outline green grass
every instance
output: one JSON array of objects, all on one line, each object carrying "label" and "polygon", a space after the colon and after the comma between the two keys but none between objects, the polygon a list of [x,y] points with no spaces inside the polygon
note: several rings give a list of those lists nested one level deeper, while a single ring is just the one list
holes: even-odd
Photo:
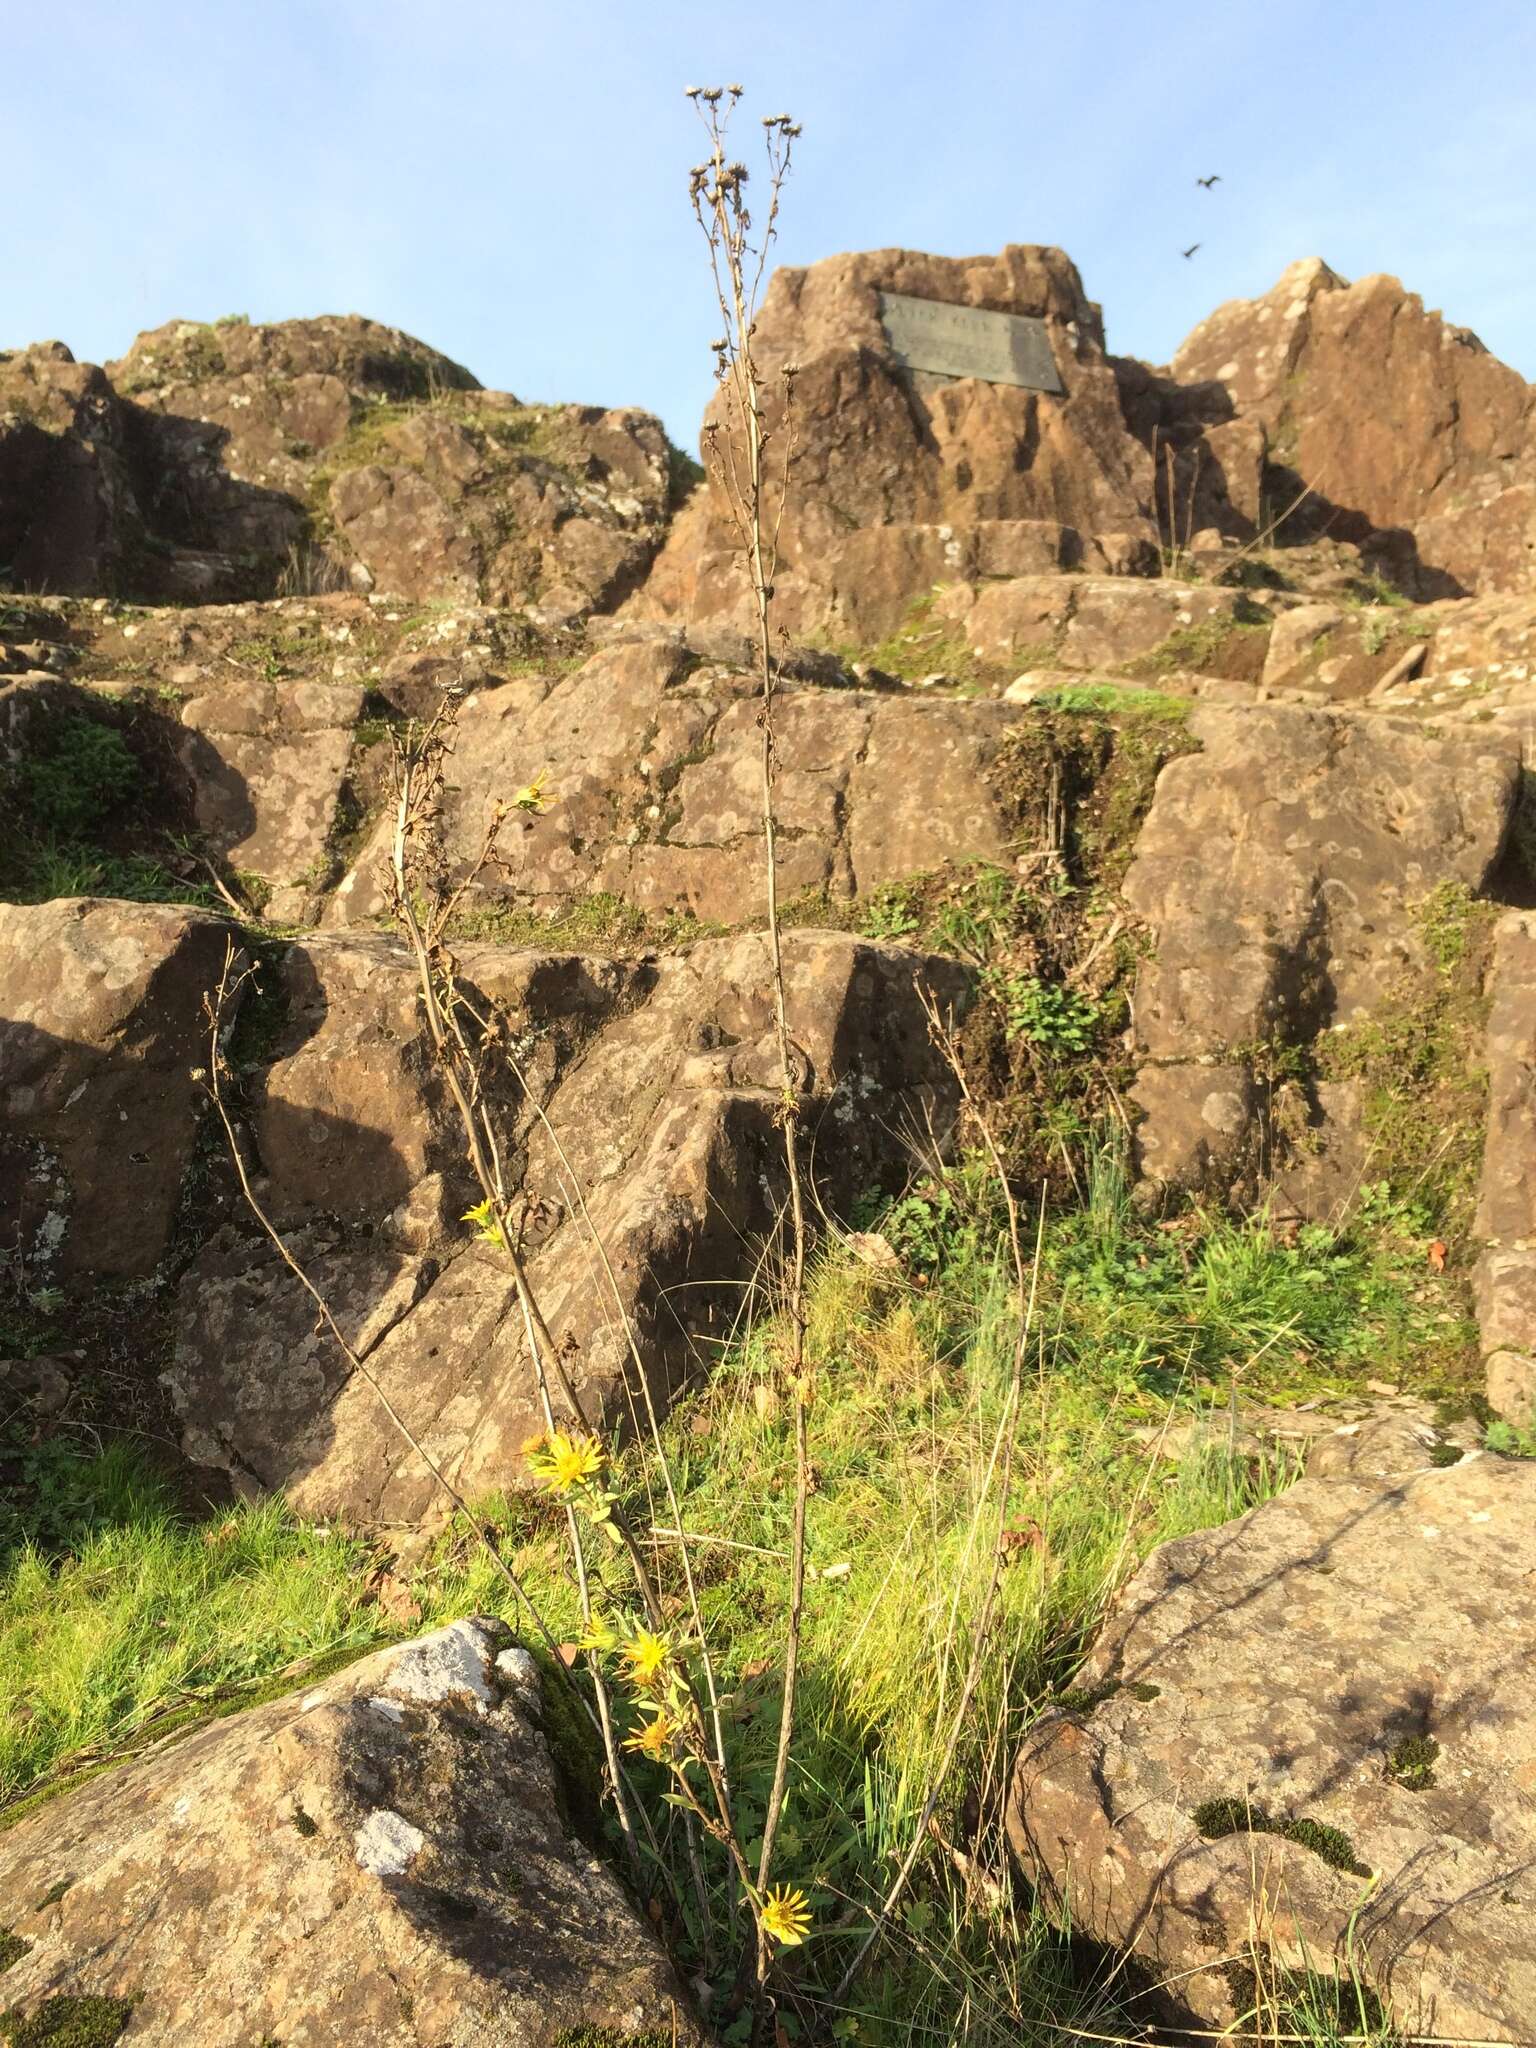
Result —
[{"label": "green grass", "polygon": [[459,943],[476,941],[557,951],[596,952],[623,955],[674,948],[720,933],[726,928],[699,920],[687,912],[652,914],[610,893],[599,891],[574,901],[567,909],[553,916],[514,903],[494,902],[464,910],[454,921],[451,934]]},{"label": "green grass", "polygon": [[[835,1244],[819,1256],[809,1294],[808,1356],[815,1382],[801,1721],[781,1842],[781,1878],[810,1892],[818,1927],[789,1972],[802,2008],[870,2043],[953,2038],[963,2012],[976,2040],[1046,2044],[1070,2023],[1120,2026],[1119,1988],[1086,1979],[1074,1950],[1020,1899],[1006,1929],[962,1895],[941,1858],[925,1860],[887,1942],[841,2014],[825,2006],[866,1906],[881,1893],[909,1839],[944,1746],[998,1536],[1000,1504],[991,1477],[1021,1315],[995,1194],[980,1167],[967,1162],[891,1204],[871,1197],[858,1222],[885,1235],[897,1262],[872,1266]],[[1312,1229],[1288,1244],[1263,1224],[1196,1212],[1168,1231],[1136,1214],[1114,1149],[1103,1147],[1079,1168],[1089,1199],[1046,1216],[1005,1521],[1012,1535],[993,1632],[939,1820],[952,1841],[967,1793],[978,1815],[971,1852],[1001,1875],[1000,1806],[1008,1758],[1035,1715],[1071,1700],[1071,1679],[1112,1592],[1156,1542],[1228,1519],[1289,1482],[1290,1466],[1237,1448],[1226,1415],[1232,1393],[1323,1399],[1405,1365],[1440,1310],[1439,1286],[1401,1214],[1375,1211],[1353,1236]],[[120,1447],[79,1465],[45,1546],[21,1544],[0,1571],[0,1793],[15,1800],[188,1720],[237,1707],[293,1682],[296,1661],[351,1656],[397,1632],[368,1596],[369,1548],[299,1524],[275,1503],[188,1522],[135,1455]],[[745,1833],[759,1827],[776,1730],[793,1463],[783,1324],[767,1315],[720,1351],[707,1382],[664,1427],[693,1553]],[[521,1498],[482,1504],[560,1640],[577,1632],[577,1609],[551,1504]],[[407,1578],[425,1626],[468,1612],[518,1613],[464,1530],[448,1535]],[[684,1963],[704,1967],[676,1816],[641,1776],[684,1911]],[[654,1455],[619,1448],[614,1480],[641,1528],[665,1519]],[[662,1548],[658,1567],[676,1627],[685,1622],[676,1552]],[[613,1611],[626,1601],[623,1569],[603,1558],[599,1595]],[[723,1920],[723,1874],[712,1862],[708,1878]]]},{"label": "green grass", "polygon": [[23,757],[8,767],[0,763],[0,899],[32,903],[70,896],[98,895],[153,902],[186,902],[210,908],[224,908],[216,892],[206,881],[185,879],[171,863],[141,848],[143,840],[158,839],[171,857],[185,847],[165,830],[151,831],[148,820],[165,795],[145,768],[132,714],[121,723],[104,709],[91,713],[68,713],[39,720]]},{"label": "green grass", "polygon": [[1019,652],[1006,661],[989,660],[972,649],[960,624],[933,617],[942,585],[914,600],[892,632],[874,646],[837,645],[831,649],[848,664],[867,665],[910,684],[939,673],[964,690],[972,691],[1009,678],[1029,666],[1048,666],[1054,649],[1048,644]]},{"label": "green grass", "polygon": [[74,1517],[87,1531],[63,1557],[25,1543],[0,1568],[0,1803],[17,1799],[65,1759],[125,1745],[178,1709],[206,1714],[224,1688],[248,1689],[294,1662],[348,1647],[362,1648],[382,1633],[377,1612],[362,1605],[364,1545],[298,1525],[278,1502],[236,1509],[226,1518],[194,1525],[178,1514],[169,1491],[136,1454],[117,1444],[93,1459],[81,1459],[67,1481]]},{"label": "green grass", "polygon": [[1123,721],[1154,719],[1177,721],[1187,716],[1192,700],[1186,697],[1149,689],[1129,689],[1106,683],[1087,683],[1080,685],[1069,684],[1044,692],[1033,700],[1035,708],[1079,715],[1112,714]]}]

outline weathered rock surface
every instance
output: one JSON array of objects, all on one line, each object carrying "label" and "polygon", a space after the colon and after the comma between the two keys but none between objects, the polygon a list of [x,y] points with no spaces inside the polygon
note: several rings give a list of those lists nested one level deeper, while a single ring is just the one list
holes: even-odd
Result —
[{"label": "weathered rock surface", "polygon": [[[1519,2039],[1536,2004],[1536,1732],[1525,1670],[1536,1617],[1536,1464],[1477,1453],[1441,1470],[1397,1440],[1349,1475],[1308,1479],[1234,1523],[1163,1545],[1130,1583],[1082,1671],[1080,1687],[1117,1686],[1091,1713],[1050,1715],[1031,1732],[1015,1764],[1008,1814],[1009,1839],[1025,1871],[1076,1930],[1138,1952],[1174,1997],[1208,2025],[1226,2025],[1246,2010],[1240,1972],[1258,1942],[1280,1968],[1347,1971],[1348,1949],[1407,2029],[1444,2037]],[[1338,1869],[1303,1839],[1241,1825],[1246,1815],[1339,1830],[1329,1848],[1360,1871]],[[1405,1740],[1437,1744],[1423,1790],[1405,1782]],[[1204,1836],[1212,1802],[1223,1802],[1238,1831]]]},{"label": "weathered rock surface", "polygon": [[127,1277],[150,1273],[168,1246],[184,1176],[194,1145],[200,1096],[190,1069],[205,1058],[203,1003],[223,964],[228,928],[216,918],[181,907],[65,898],[36,906],[0,905],[0,1228],[33,1280],[96,1275]]},{"label": "weathered rock surface", "polygon": [[1154,679],[1182,668],[1238,680],[1257,680],[1263,671],[1271,634],[1296,601],[1290,594],[1193,585],[1170,578],[1141,581],[1086,575],[1001,578],[976,584],[956,580],[939,591],[917,635],[926,632],[939,642],[951,637],[983,663],[1046,666],[1085,672],[1112,670],[1126,664]]},{"label": "weathered rock surface", "polygon": [[1270,500],[1277,509],[1307,486],[1306,519],[1341,539],[1382,544],[1406,587],[1425,597],[1536,589],[1536,394],[1519,374],[1494,358],[1468,330],[1450,325],[1392,278],[1377,275],[1349,285],[1319,260],[1294,264],[1264,298],[1225,304],[1193,331],[1174,357],[1171,377],[1184,393],[1198,394],[1208,415],[1261,431]]},{"label": "weathered rock surface", "polygon": [[[526,1210],[526,1249],[542,1309],[591,1420],[622,1420],[638,1395],[623,1319],[659,1400],[725,1336],[781,1201],[783,1165],[766,941],[751,935],[629,965],[485,946],[463,953],[464,983],[506,1007],[518,1031],[530,1098],[505,1102],[506,1157]],[[470,1495],[522,1482],[521,1444],[542,1422],[507,1263],[457,1221],[473,1195],[421,1037],[412,966],[395,941],[376,935],[315,938],[290,947],[281,972],[288,1019],[271,1066],[252,1083],[264,1202],[326,1294],[352,1344],[432,1454]],[[436,1506],[426,1473],[388,1429],[374,1394],[315,1325],[313,1305],[265,1242],[237,1220],[215,1234],[181,1281],[178,1342],[168,1381],[194,1461],[224,1468],[245,1488],[283,1487],[299,1509],[367,1523],[414,1524]],[[796,1019],[810,1166],[834,1214],[862,1190],[903,1179],[911,1146],[952,1120],[953,1084],[930,1042],[920,992],[959,1003],[967,979],[954,965],[828,933],[798,932],[784,941],[791,1017]],[[612,1271],[597,1262],[582,1213],[582,1199]]]},{"label": "weathered rock surface", "polygon": [[1497,927],[1490,979],[1492,995],[1485,1048],[1489,1077],[1489,1118],[1475,1230],[1486,1244],[1476,1271],[1474,1286],[1490,1402],[1504,1417],[1525,1428],[1536,1424],[1536,914],[1511,911]]},{"label": "weathered rock surface", "polygon": [[[995,256],[951,260],[896,249],[848,255],[774,273],[758,320],[753,347],[777,416],[782,367],[794,362],[794,495],[783,530],[777,589],[783,618],[791,631],[864,645],[894,628],[912,600],[940,580],[1080,566],[1144,571],[1156,566],[1150,458],[1125,431],[1114,374],[1104,355],[1101,319],[1071,262],[1057,249],[1013,245]],[[1005,385],[905,371],[895,359],[880,321],[880,291],[1043,319],[1064,391],[1059,397]],[[648,616],[740,616],[745,594],[718,485],[698,491],[675,527],[638,603]],[[718,399],[705,419],[704,449],[729,431],[729,418]]]},{"label": "weathered rock surface", "polygon": [[[761,749],[754,680],[740,669],[698,664],[671,637],[623,642],[605,649],[572,675],[530,674],[469,698],[461,708],[443,831],[450,860],[465,869],[479,850],[493,804],[544,771],[557,800],[543,816],[504,835],[502,869],[485,876],[473,903],[511,902],[552,910],[599,889],[651,911],[686,910],[707,921],[738,922],[761,912]],[[1018,714],[998,705],[792,683],[778,698],[779,889],[784,897],[821,890],[846,898],[945,859],[1002,855],[1009,838],[1008,813],[989,776],[999,743]],[[325,912],[328,925],[372,918],[385,904],[380,872],[389,823],[383,818]],[[920,802],[894,804],[890,792],[921,787]]]},{"label": "weathered rock surface", "polygon": [[[132,819],[120,820],[136,853],[174,863],[173,838],[265,887],[256,895],[269,919],[280,923],[311,922],[343,868],[363,819],[388,788],[390,721],[435,711],[445,689],[494,688],[537,658],[558,670],[562,659],[521,616],[470,605],[421,611],[375,596],[337,593],[315,598],[149,610],[31,598],[15,606],[32,640],[0,647],[0,769],[47,742],[48,732],[83,717],[116,719],[133,745],[142,771]],[[194,860],[188,879],[206,879],[206,869]]]},{"label": "weathered rock surface", "polygon": [[[1144,1064],[1134,1096],[1145,1113],[1136,1137],[1140,1170],[1163,1187],[1228,1187],[1259,1170],[1285,1172],[1292,1160],[1263,1153],[1275,1142],[1252,1074],[1254,1055],[1263,1046],[1303,1041],[1367,1014],[1418,949],[1411,912],[1441,883],[1481,889],[1498,860],[1517,798],[1519,757],[1507,736],[1485,730],[1436,735],[1408,721],[1274,705],[1241,709],[1201,703],[1189,721],[1202,750],[1170,764],[1159,781],[1123,893],[1154,934],[1155,951],[1137,975],[1134,1028]],[[1310,1137],[1294,1192],[1305,1211],[1326,1213],[1358,1177],[1347,1095],[1320,1093],[1306,1108]]]},{"label": "weathered rock surface", "polygon": [[133,2001],[123,2040],[171,2048],[246,2048],[257,2042],[392,2048],[548,2048],[587,2029],[615,2042],[653,2030],[687,2045],[701,2039],[676,1975],[607,1867],[571,1834],[563,1790],[542,1731],[538,1669],[499,1622],[469,1620],[362,1660],[310,1690],[211,1724],[85,1785],[0,1836],[0,1893],[12,1931],[29,1946],[0,1981],[0,1998],[12,2013],[29,2016],[55,1997]]}]

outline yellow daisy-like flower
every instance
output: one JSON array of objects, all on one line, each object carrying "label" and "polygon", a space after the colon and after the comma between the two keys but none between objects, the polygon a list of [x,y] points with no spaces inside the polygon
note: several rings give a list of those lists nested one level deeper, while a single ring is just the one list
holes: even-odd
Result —
[{"label": "yellow daisy-like flower", "polygon": [[562,1496],[599,1475],[604,1463],[604,1451],[595,1437],[557,1429],[525,1446],[530,1471],[556,1494]]},{"label": "yellow daisy-like flower", "polygon": [[658,1710],[635,1732],[626,1739],[624,1747],[639,1753],[656,1762],[666,1762],[671,1753],[673,1743],[681,1725],[664,1710]]},{"label": "yellow daisy-like flower", "polygon": [[557,799],[546,787],[547,771],[543,771],[528,784],[519,790],[511,800],[513,808],[535,816],[541,815]]},{"label": "yellow daisy-like flower", "polygon": [[620,1653],[629,1680],[637,1689],[648,1690],[655,1685],[672,1654],[672,1646],[668,1638],[640,1628],[624,1644]]},{"label": "yellow daisy-like flower", "polygon": [[581,1650],[607,1654],[618,1646],[619,1639],[613,1628],[595,1615],[575,1642]]},{"label": "yellow daisy-like flower", "polygon": [[779,1886],[771,1889],[764,1900],[760,1917],[763,1930],[782,1947],[798,1946],[802,1943],[812,1924],[812,1917],[805,1893],[801,1889]]},{"label": "yellow daisy-like flower", "polygon": [[474,1226],[477,1234],[481,1240],[505,1250],[505,1239],[502,1229],[495,1217],[493,1202],[487,1198],[463,1213],[461,1220]]}]

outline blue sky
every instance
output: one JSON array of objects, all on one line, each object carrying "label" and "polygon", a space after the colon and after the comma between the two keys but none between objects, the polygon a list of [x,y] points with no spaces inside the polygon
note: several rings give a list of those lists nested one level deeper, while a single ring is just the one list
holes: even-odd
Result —
[{"label": "blue sky", "polygon": [[[691,443],[709,380],[710,298],[684,185],[699,147],[683,86],[740,80],[750,144],[758,114],[788,109],[805,125],[781,243],[783,261],[893,243],[961,255],[1016,242],[1058,242],[1076,259],[1117,350],[1160,360],[1221,299],[1264,291],[1290,260],[1318,253],[1349,277],[1388,270],[1536,379],[1536,7],[1525,1],[1176,0],[1162,6],[1053,0],[715,0],[463,0],[448,8],[390,0],[137,0],[132,7],[77,0],[69,7],[11,9],[3,30],[11,191],[0,280],[0,347],[56,336],[86,360],[118,355],[138,330],[174,318],[359,311],[406,328],[520,397],[647,405]],[[1215,170],[1224,181],[1208,196],[1193,180]]]}]

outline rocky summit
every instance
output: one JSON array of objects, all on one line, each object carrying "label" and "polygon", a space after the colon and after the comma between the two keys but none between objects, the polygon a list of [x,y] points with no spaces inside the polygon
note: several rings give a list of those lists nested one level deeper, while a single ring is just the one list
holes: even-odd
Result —
[{"label": "rocky summit", "polygon": [[[1063,251],[1015,245],[971,260],[881,249],[774,273],[753,330],[776,540],[765,708],[756,580],[741,531],[742,421],[722,380],[692,458],[635,407],[518,401],[412,337],[358,316],[163,325],[99,368],[52,340],[0,356],[0,2039],[36,2041],[576,2048],[758,2038],[797,2039],[894,2040],[907,2024],[1026,2041],[1218,2027],[1274,2038],[1523,2040],[1536,2014],[1536,1719],[1528,1694],[1536,1440],[1536,394],[1398,282],[1296,263],[1263,298],[1220,306],[1161,367],[1110,355],[1100,309]],[[774,1889],[758,1896],[789,1644],[803,1672]],[[445,749],[417,811],[402,780],[430,732]]]}]

